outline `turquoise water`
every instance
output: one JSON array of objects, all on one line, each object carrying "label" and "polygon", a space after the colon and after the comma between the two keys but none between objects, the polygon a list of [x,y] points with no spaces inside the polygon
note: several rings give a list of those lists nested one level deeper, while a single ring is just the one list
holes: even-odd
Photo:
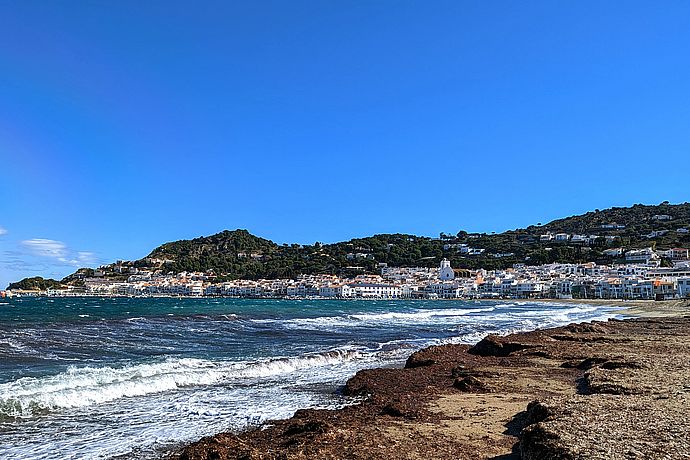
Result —
[{"label": "turquoise water", "polygon": [[337,407],[353,402],[336,391],[358,369],[401,364],[412,351],[435,343],[474,343],[488,333],[506,333],[615,316],[612,310],[586,305],[519,302],[278,300],[137,298],[24,298],[0,301],[0,450],[4,458],[108,458],[119,454],[139,458],[157,458],[163,450],[222,430],[239,430],[272,418],[284,418],[303,407]]}]

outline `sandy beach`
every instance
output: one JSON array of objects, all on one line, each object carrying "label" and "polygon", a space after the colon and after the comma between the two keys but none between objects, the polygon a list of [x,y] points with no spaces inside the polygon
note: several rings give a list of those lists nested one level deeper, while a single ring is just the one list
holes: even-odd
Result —
[{"label": "sandy beach", "polygon": [[626,316],[642,318],[663,317],[675,317],[679,316],[690,315],[690,299],[684,299],[657,301],[651,300],[633,300],[611,299],[572,299],[562,300],[540,299],[530,299],[530,302],[542,302],[549,303],[556,302],[561,303],[584,304],[616,307],[622,309],[617,313]]},{"label": "sandy beach", "polygon": [[302,410],[291,419],[272,422],[239,435],[227,433],[205,438],[174,454],[180,460],[219,459],[524,459],[637,459],[648,458],[687,459],[690,452],[690,318],[688,301],[645,302],[596,301],[597,304],[625,305],[624,314],[639,318],[588,323],[499,337],[490,336],[474,346],[448,345],[427,348],[411,355],[403,369],[375,369],[360,371],[350,379],[342,392],[363,397],[364,403],[339,410]]}]

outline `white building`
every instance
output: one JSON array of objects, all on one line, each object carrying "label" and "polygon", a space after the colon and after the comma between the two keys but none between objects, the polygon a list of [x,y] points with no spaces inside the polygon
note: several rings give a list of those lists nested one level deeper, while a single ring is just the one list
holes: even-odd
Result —
[{"label": "white building", "polygon": [[516,295],[521,298],[526,298],[538,296],[541,296],[545,289],[545,286],[543,282],[531,280],[525,280],[517,283],[516,289]]},{"label": "white building", "polygon": [[678,293],[679,297],[683,298],[690,297],[690,277],[684,277],[682,278],[678,278],[677,281],[677,285]]},{"label": "white building", "polygon": [[690,252],[688,249],[684,248],[674,248],[668,251],[671,259],[676,260],[688,260],[690,257]]},{"label": "white building", "polygon": [[337,297],[341,298],[350,296],[350,290],[349,286],[342,284],[332,284],[330,285],[320,286],[318,294],[321,297]]},{"label": "white building", "polygon": [[350,288],[350,295],[347,297],[372,298],[396,298],[400,297],[400,287],[393,285],[369,283],[357,283],[349,286]]},{"label": "white building", "polygon": [[455,274],[450,264],[450,261],[444,258],[441,262],[440,265],[439,279],[443,281],[453,280],[455,278]]},{"label": "white building", "polygon": [[449,282],[433,283],[427,287],[427,291],[433,294],[439,298],[456,298],[460,297],[461,291],[459,287],[455,283]]},{"label": "white building", "polygon": [[573,299],[572,292],[572,288],[573,282],[569,280],[564,280],[562,281],[556,282],[555,289],[555,297],[558,299]]},{"label": "white building", "polygon": [[659,230],[657,231],[653,231],[646,235],[644,236],[649,239],[660,237],[663,236],[667,233],[668,233],[668,230]]},{"label": "white building", "polygon": [[574,243],[581,243],[585,244],[590,242],[590,238],[585,235],[581,235],[576,234],[572,235],[571,240]]},{"label": "white building", "polygon": [[631,263],[643,263],[647,264],[653,260],[657,260],[659,258],[651,248],[644,248],[646,249],[635,250],[631,250],[625,253],[626,262]]},{"label": "white building", "polygon": [[623,297],[631,299],[650,299],[654,298],[654,285],[652,280],[636,281],[638,280],[623,280]]}]

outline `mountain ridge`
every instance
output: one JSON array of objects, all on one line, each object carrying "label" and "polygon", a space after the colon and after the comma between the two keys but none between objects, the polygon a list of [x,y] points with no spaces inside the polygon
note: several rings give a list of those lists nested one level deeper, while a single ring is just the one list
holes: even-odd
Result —
[{"label": "mountain ridge", "polygon": [[[301,274],[328,274],[349,275],[378,272],[382,263],[391,266],[437,266],[441,258],[448,258],[455,268],[478,269],[502,269],[521,262],[531,265],[555,262],[612,262],[614,258],[603,253],[607,249],[621,247],[627,249],[646,247],[665,249],[676,247],[690,248],[690,237],[687,232],[690,222],[690,203],[671,204],[665,201],[658,205],[635,204],[629,207],[614,207],[554,220],[546,224],[496,233],[471,233],[461,230],[455,235],[441,233],[438,238],[397,233],[375,235],[327,244],[317,242],[311,245],[281,244],[253,235],[245,229],[225,230],[215,234],[192,239],[167,242],[155,248],[145,258],[103,266],[104,276],[126,278],[121,267],[133,267],[168,273],[187,271],[212,271],[221,279],[291,278]],[[60,281],[64,284],[72,284],[95,273],[94,269],[82,268]]]}]

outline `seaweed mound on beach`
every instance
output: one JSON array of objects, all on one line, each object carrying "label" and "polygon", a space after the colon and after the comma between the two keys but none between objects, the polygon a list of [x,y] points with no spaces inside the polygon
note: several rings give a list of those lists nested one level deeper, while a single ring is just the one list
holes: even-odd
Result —
[{"label": "seaweed mound on beach", "polygon": [[628,321],[619,323],[616,332],[628,341],[614,347],[607,347],[601,355],[585,357],[577,367],[585,372],[577,381],[577,395],[555,397],[533,402],[528,409],[530,424],[521,431],[521,458],[528,460],[545,459],[597,459],[690,458],[690,319],[666,320]]},{"label": "seaweed mound on beach", "polygon": [[205,438],[178,451],[174,456],[182,460],[239,459],[390,459],[394,458],[461,459],[690,459],[690,318],[670,318],[586,323],[505,336],[489,336],[475,345],[447,345],[431,347],[412,354],[403,369],[372,369],[360,371],[348,381],[342,392],[363,399],[363,403],[338,410],[300,410],[289,420],[274,421],[244,433],[227,433]]}]

